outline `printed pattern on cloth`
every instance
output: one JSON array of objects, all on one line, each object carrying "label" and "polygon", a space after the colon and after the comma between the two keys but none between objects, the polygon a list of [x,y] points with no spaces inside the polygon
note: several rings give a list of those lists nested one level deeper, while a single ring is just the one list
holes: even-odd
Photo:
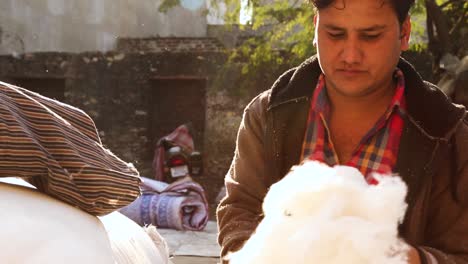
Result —
[{"label": "printed pattern on cloth", "polygon": [[124,162],[102,146],[92,119],[81,110],[22,88],[0,82],[0,177],[21,177],[28,181],[41,191],[94,215],[101,215],[109,213],[130,203],[138,197],[140,193],[139,185],[140,179],[137,170],[130,164]]},{"label": "printed pattern on cloth", "polygon": [[180,230],[188,230],[199,231],[204,229],[208,220],[208,204],[204,190],[200,185],[187,176],[170,184],[163,182],[150,179],[144,177],[142,183],[143,195],[136,200],[131,204],[121,209],[120,212],[142,226],[149,225],[154,225],[161,228],[170,228]]},{"label": "printed pattern on cloth", "polygon": [[[376,183],[371,174],[374,172],[379,173],[392,173],[396,164],[397,157],[400,140],[403,128],[403,117],[406,111],[406,106],[404,94],[405,84],[402,70],[396,69],[394,76],[396,83],[396,87],[394,95],[386,112],[366,134],[355,149],[350,160],[340,164],[355,167],[361,171],[361,173],[367,177],[369,183]],[[328,127],[328,122],[330,114],[330,108],[328,96],[326,91],[324,74],[322,74],[319,79],[311,101],[306,132],[303,143],[301,160],[307,159],[320,161],[332,166],[339,164],[338,158],[333,146]]]}]

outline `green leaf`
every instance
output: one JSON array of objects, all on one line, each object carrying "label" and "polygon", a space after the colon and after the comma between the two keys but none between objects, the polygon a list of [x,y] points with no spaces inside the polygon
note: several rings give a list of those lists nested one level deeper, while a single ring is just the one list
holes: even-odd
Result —
[{"label": "green leaf", "polygon": [[159,5],[158,10],[160,12],[164,12],[164,13],[177,6],[180,5],[180,0],[163,0],[161,4]]}]

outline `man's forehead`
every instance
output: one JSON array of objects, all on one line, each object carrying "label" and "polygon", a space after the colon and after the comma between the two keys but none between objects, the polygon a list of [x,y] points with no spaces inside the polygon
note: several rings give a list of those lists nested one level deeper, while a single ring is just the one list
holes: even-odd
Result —
[{"label": "man's forehead", "polygon": [[359,4],[364,2],[368,2],[368,4],[372,7],[377,8],[375,9],[381,8],[385,5],[391,5],[391,0],[342,0],[335,0],[327,7],[325,9],[327,8],[344,9],[348,6],[354,4]]},{"label": "man's forehead", "polygon": [[[390,1],[374,0],[336,0],[333,4],[326,8],[321,9],[317,14],[319,18],[319,23],[341,27],[365,29],[377,26],[381,27],[390,25],[398,22],[396,14],[390,4],[386,4]],[[344,7],[342,6],[344,2]]]}]

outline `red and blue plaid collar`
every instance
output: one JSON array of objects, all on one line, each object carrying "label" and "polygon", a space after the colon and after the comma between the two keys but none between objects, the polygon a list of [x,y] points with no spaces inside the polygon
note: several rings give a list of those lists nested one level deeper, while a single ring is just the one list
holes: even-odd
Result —
[{"label": "red and blue plaid collar", "polygon": [[[311,104],[312,110],[322,115],[327,121],[330,113],[330,105],[327,90],[325,89],[326,85],[325,78],[323,72],[319,77],[316,87],[314,91]],[[406,104],[404,95],[405,83],[403,72],[397,68],[394,73],[394,78],[396,81],[396,87],[395,92],[385,116],[387,120],[394,110],[399,111],[403,114],[406,110]]]},{"label": "red and blue plaid collar", "polygon": [[[363,137],[353,152],[352,157],[347,161],[343,161],[342,165],[352,166],[358,168],[368,179],[369,183],[375,183],[371,175],[373,172],[386,173],[392,173],[396,164],[401,135],[404,124],[403,118],[406,114],[405,91],[405,82],[403,74],[399,69],[395,69],[395,77],[396,87],[391,102],[386,112],[376,123]],[[340,162],[334,150],[327,127],[330,111],[330,105],[325,82],[324,75],[321,75],[314,91],[310,105],[308,121],[302,148],[302,159],[318,160],[332,166],[339,164]]]}]

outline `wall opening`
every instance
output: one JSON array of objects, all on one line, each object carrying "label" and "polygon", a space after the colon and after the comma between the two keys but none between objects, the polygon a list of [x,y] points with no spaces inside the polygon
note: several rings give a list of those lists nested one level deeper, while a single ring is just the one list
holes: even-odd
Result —
[{"label": "wall opening", "polygon": [[148,103],[149,122],[148,127],[148,138],[152,140],[148,150],[150,159],[152,159],[157,141],[162,137],[170,133],[179,126],[190,122],[193,128],[192,133],[196,149],[202,152],[203,146],[203,138],[205,123],[206,95],[206,79],[200,78],[179,78],[159,78],[151,80],[151,88]]}]

